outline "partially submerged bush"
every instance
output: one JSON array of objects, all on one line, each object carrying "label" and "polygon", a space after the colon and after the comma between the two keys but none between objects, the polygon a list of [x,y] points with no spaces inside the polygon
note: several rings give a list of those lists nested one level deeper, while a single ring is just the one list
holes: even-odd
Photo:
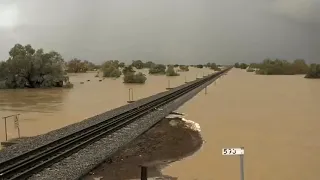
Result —
[{"label": "partially submerged bush", "polygon": [[245,69],[249,66],[245,63],[241,63],[239,68],[241,69]]},{"label": "partially submerged bush", "polygon": [[133,69],[132,65],[130,65],[125,67],[124,67],[122,71],[123,74],[130,73],[134,73],[135,71]]},{"label": "partially submerged bush", "polygon": [[149,69],[149,74],[165,74],[166,72],[166,66],[162,64],[157,64],[153,66]]},{"label": "partially submerged bush", "polygon": [[259,68],[256,72],[257,74],[268,75],[288,75],[301,74],[305,74],[307,73],[309,69],[307,64],[306,64],[304,60],[296,60],[292,63],[289,62],[285,60],[280,60],[278,59],[274,60],[266,59],[260,64],[255,66]]},{"label": "partially submerged bush", "polygon": [[33,49],[31,45],[22,46],[21,44],[16,44],[9,52],[10,56],[8,60],[0,63],[0,84],[1,88],[40,88],[63,87],[65,83],[69,83],[69,78],[65,74],[65,63],[63,58],[58,52],[52,51],[48,53],[44,53],[43,49],[39,49],[37,50]]},{"label": "partially submerged bush", "polygon": [[150,68],[156,64],[150,61],[149,61],[145,63],[144,64],[144,68]]},{"label": "partially submerged bush", "polygon": [[166,76],[178,76],[181,75],[174,70],[174,66],[169,66],[166,72]]},{"label": "partially submerged bush", "polygon": [[102,67],[103,77],[108,77],[117,78],[121,76],[121,72],[118,67],[119,67],[118,64],[120,64],[116,61],[108,61],[106,62],[102,65]]},{"label": "partially submerged bush", "polygon": [[186,65],[180,65],[179,67],[180,71],[189,71],[189,67]]},{"label": "partially submerged bush", "polygon": [[132,62],[132,66],[136,68],[137,69],[143,69],[144,67],[144,63],[140,60],[133,60]]},{"label": "partially submerged bush", "polygon": [[250,72],[254,72],[255,70],[256,69],[249,68],[245,71]]},{"label": "partially submerged bush", "polygon": [[311,64],[309,69],[308,70],[307,74],[306,74],[305,78],[320,78],[320,64]]},{"label": "partially submerged bush", "polygon": [[133,83],[144,84],[147,79],[145,75],[146,74],[140,73],[142,72],[136,73],[128,72],[130,73],[126,73],[124,76],[124,83]]}]

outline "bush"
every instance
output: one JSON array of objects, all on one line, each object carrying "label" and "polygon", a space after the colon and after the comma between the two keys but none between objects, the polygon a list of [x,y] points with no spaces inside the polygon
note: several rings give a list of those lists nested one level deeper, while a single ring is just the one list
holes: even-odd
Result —
[{"label": "bush", "polygon": [[169,66],[166,72],[166,76],[179,76],[180,74],[176,72],[175,73],[174,66]]},{"label": "bush", "polygon": [[141,84],[145,83],[145,82],[147,79],[145,75],[146,74],[140,73],[142,72],[136,73],[128,72],[130,73],[126,73],[124,76],[124,83],[136,83]]},{"label": "bush", "polygon": [[132,65],[130,65],[125,67],[124,67],[122,71],[123,74],[130,73],[134,73],[135,71],[133,69]]},{"label": "bush", "polygon": [[145,63],[144,64],[144,68],[150,68],[156,64],[150,61],[149,61]]},{"label": "bush", "polygon": [[44,53],[43,49],[39,49],[37,50],[33,49],[31,45],[22,46],[21,44],[16,44],[9,52],[9,56],[8,60],[0,63],[0,84],[1,88],[40,88],[61,87],[65,84],[69,82],[69,78],[65,74],[65,66],[66,64],[62,57],[58,52],[52,51],[48,53]]},{"label": "bush", "polygon": [[236,68],[240,68],[240,64],[238,63],[239,62],[235,63],[234,67]]},{"label": "bush", "polygon": [[296,60],[292,63],[289,62],[285,60],[274,59],[276,60],[265,59],[263,62],[255,66],[259,68],[256,72],[257,74],[268,75],[288,75],[301,74],[305,74],[307,73],[309,69],[307,64],[303,61],[305,60]]},{"label": "bush", "polygon": [[132,65],[134,67],[137,69],[143,69],[144,67],[144,63],[140,60],[133,60]]},{"label": "bush", "polygon": [[197,68],[203,68],[203,65],[199,64],[201,65],[196,65]]},{"label": "bush", "polygon": [[101,70],[103,73],[103,77],[110,77],[117,78],[121,76],[121,71],[119,69],[119,63],[116,59],[116,61],[110,60],[112,61],[108,61],[103,64]]},{"label": "bush", "polygon": [[189,71],[189,67],[186,65],[180,65],[179,68],[181,71]]},{"label": "bush", "polygon": [[240,64],[240,69],[245,69],[249,66],[247,64],[243,63]]},{"label": "bush", "polygon": [[320,78],[320,64],[311,64],[309,69],[308,70],[307,74],[306,74],[305,78]]},{"label": "bush", "polygon": [[254,72],[255,70],[256,69],[249,68],[245,71],[250,72]]},{"label": "bush", "polygon": [[117,78],[121,76],[121,71],[117,68],[113,66],[109,66],[111,67],[106,67],[102,69],[103,75],[103,77],[110,77]]},{"label": "bush", "polygon": [[166,72],[166,66],[162,64],[157,64],[153,66],[149,69],[149,74],[165,74]]}]

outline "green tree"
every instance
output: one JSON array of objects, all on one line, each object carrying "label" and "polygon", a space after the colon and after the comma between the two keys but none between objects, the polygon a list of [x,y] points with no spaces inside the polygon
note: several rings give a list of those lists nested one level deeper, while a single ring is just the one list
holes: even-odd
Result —
[{"label": "green tree", "polygon": [[153,66],[149,69],[149,74],[165,74],[166,68],[166,66],[162,64],[157,64]]},{"label": "green tree", "polygon": [[197,68],[203,68],[203,65],[199,64],[200,65],[196,65]]},{"label": "green tree", "polygon": [[123,62],[119,63],[119,67],[122,68],[126,67],[125,66],[125,64],[126,63]]},{"label": "green tree", "polygon": [[145,74],[144,74],[140,72],[137,73],[129,72],[125,74],[124,77],[124,83],[133,83],[144,84],[147,79]]},{"label": "green tree", "polygon": [[234,67],[236,68],[240,68],[240,64],[238,63],[239,62],[235,63]]},{"label": "green tree", "polygon": [[245,63],[241,63],[240,66],[241,69],[245,69],[249,66]]},{"label": "green tree", "polygon": [[22,46],[21,44],[16,44],[9,52],[9,57],[7,61],[1,62],[0,67],[0,72],[1,88],[29,88],[62,87],[66,85],[70,85],[68,76],[66,76],[63,68],[65,63],[62,57],[58,52],[52,51],[48,53],[44,53],[42,48],[37,50],[33,49],[31,45]]},{"label": "green tree", "polygon": [[85,73],[88,69],[88,63],[75,58],[76,59],[73,59],[68,62],[67,63],[67,72],[72,73]]},{"label": "green tree", "polygon": [[292,67],[295,74],[305,74],[309,71],[309,67],[306,63],[305,60],[301,59],[299,59],[295,60],[292,64]]},{"label": "green tree", "polygon": [[179,68],[181,71],[189,71],[189,67],[186,65],[180,65]]},{"label": "green tree", "polygon": [[178,76],[181,75],[174,70],[174,66],[169,66],[166,71],[166,76]]},{"label": "green tree", "polygon": [[110,77],[117,78],[121,76],[121,71],[119,69],[119,63],[116,59],[116,61],[111,60],[109,61],[108,61],[104,63],[103,64],[101,69],[103,73],[103,77]]},{"label": "green tree", "polygon": [[313,79],[318,78],[320,78],[320,64],[311,64],[309,69],[308,70],[307,74],[306,74],[305,78],[315,78]]},{"label": "green tree", "polygon": [[130,65],[125,67],[124,67],[122,71],[123,74],[130,73],[134,73],[135,71],[133,69],[132,65]]},{"label": "green tree", "polygon": [[144,67],[144,63],[140,60],[133,60],[132,62],[132,66],[136,68],[137,69],[143,69]]},{"label": "green tree", "polygon": [[154,66],[156,64],[151,61],[147,61],[149,62],[144,63],[144,68],[150,68]]},{"label": "green tree", "polygon": [[175,68],[179,67],[179,64],[175,64],[174,66]]}]

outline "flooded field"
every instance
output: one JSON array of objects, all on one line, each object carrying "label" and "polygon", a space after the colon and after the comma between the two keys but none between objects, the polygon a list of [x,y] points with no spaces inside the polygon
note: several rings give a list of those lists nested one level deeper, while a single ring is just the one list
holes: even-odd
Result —
[{"label": "flooded field", "polygon": [[223,180],[240,179],[239,157],[229,157],[221,155],[221,148],[245,146],[245,179],[252,180],[318,180],[320,176],[320,143],[319,139],[320,135],[319,129],[320,125],[320,81],[304,79],[303,76],[263,76],[253,75],[234,68],[229,74],[219,81],[216,86],[212,85],[208,89],[208,94],[201,93],[179,109],[183,112],[188,114],[187,118],[195,121],[200,124],[205,142],[201,150],[193,156],[172,164],[163,171],[164,174],[183,180]]},{"label": "flooded field", "polygon": [[[252,180],[318,180],[320,176],[320,140],[320,115],[319,111],[320,103],[320,80],[305,79],[301,76],[260,76],[237,69],[233,69],[228,75],[218,80],[216,85],[212,84],[208,89],[207,95],[202,92],[178,110],[187,114],[187,118],[199,123],[201,127],[201,133],[205,141],[204,145],[196,154],[181,161],[175,162],[163,170],[164,174],[183,180],[190,180],[239,179],[239,158],[222,156],[220,148],[245,146],[245,179]],[[0,117],[17,113],[21,113],[21,135],[26,136],[37,135],[84,119],[94,115],[125,104],[128,99],[128,88],[134,88],[134,99],[145,97],[164,90],[168,85],[168,78],[172,87],[184,83],[185,75],[188,80],[195,79],[196,75],[202,75],[202,69],[191,69],[191,72],[183,73],[179,77],[149,76],[146,85],[127,85],[122,83],[122,79],[115,80],[109,79],[99,82],[94,73],[78,74],[70,77],[75,86],[73,89],[29,90],[14,90],[0,91]],[[17,136],[12,123],[8,124],[10,138]],[[0,139],[4,140],[4,131],[1,123]],[[80,84],[83,80],[85,84]]]},{"label": "flooded field", "polygon": [[[128,97],[128,89],[133,87],[134,93],[134,100],[149,96],[159,92],[165,91],[168,86],[168,80],[170,80],[170,86],[173,87],[183,84],[185,80],[193,80],[198,76],[205,74],[212,73],[213,71],[205,69],[190,68],[190,72],[180,72],[181,76],[174,77],[158,76],[148,76],[145,85],[124,84],[122,77],[116,80],[108,79],[99,82],[99,78],[94,77],[97,73],[70,74],[70,80],[74,85],[74,89],[30,89],[0,90],[0,117],[7,116],[20,112],[20,127],[22,136],[32,136],[44,133],[80,121],[84,119],[123,105],[127,103]],[[14,129],[13,118],[8,119],[8,139],[17,137],[17,130]],[[5,141],[4,122],[1,118],[0,127],[0,140]],[[148,70],[142,70],[146,75]],[[84,81],[84,85],[79,83]]]}]

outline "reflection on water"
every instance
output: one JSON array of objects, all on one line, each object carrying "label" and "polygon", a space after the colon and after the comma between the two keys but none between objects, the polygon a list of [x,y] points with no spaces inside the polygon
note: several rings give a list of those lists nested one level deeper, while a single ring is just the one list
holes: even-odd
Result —
[{"label": "reflection on water", "polygon": [[[173,87],[183,84],[185,80],[193,80],[198,76],[214,72],[208,69],[202,69],[190,68],[190,72],[180,72],[181,76],[174,77],[158,76],[147,76],[148,79],[144,85],[138,84],[124,84],[122,78],[116,79],[106,79],[100,82],[98,78],[94,77],[97,73],[70,74],[70,80],[74,85],[73,89],[32,89],[0,90],[0,117],[11,115],[17,113],[21,114],[20,118],[21,120],[20,124],[22,136],[31,136],[47,132],[82,120],[92,116],[120,106],[126,104],[128,99],[128,89],[133,87],[134,93],[134,100],[149,96],[156,93],[164,91],[170,79],[170,86]],[[13,125],[13,120],[8,120],[8,126],[9,138],[16,137],[16,132]],[[2,122],[0,122],[0,140],[4,140],[5,136]],[[148,69],[142,70],[142,72],[148,74]],[[79,83],[84,82],[84,84]]]}]

